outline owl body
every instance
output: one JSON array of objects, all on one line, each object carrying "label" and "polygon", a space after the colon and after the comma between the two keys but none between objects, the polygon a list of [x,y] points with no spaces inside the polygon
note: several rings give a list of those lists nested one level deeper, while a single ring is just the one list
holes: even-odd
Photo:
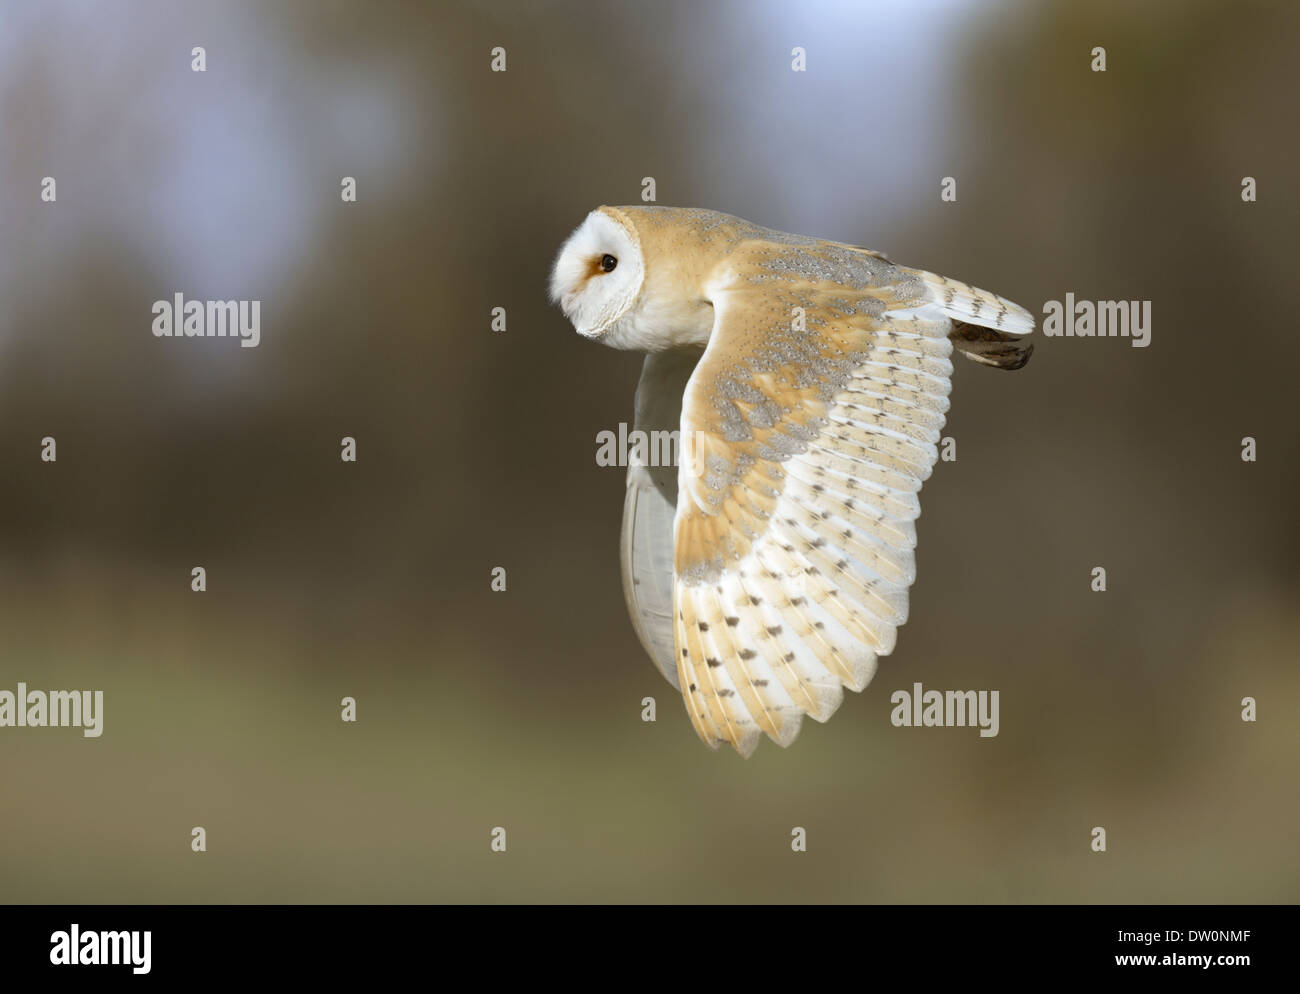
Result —
[{"label": "owl body", "polygon": [[1022,367],[1032,349],[1020,338],[1034,327],[1029,313],[998,296],[924,271],[903,267],[868,249],[775,231],[713,211],[659,207],[600,208],[590,214],[562,248],[552,274],[551,293],[581,334],[613,347],[648,352],[636,400],[637,429],[680,432],[677,470],[629,466],[622,544],[623,579],[630,615],[643,645],[666,678],[681,690],[695,730],[710,746],[726,741],[747,756],[764,733],[784,746],[794,739],[804,714],[824,722],[840,704],[843,688],[863,689],[907,617],[907,590],[913,580],[919,490],[937,459],[937,444],[948,406],[954,346],[979,363],[1010,369]]}]

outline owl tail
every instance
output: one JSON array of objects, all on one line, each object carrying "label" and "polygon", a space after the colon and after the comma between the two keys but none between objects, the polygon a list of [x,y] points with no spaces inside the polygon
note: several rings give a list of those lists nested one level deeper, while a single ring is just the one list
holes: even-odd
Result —
[{"label": "owl tail", "polygon": [[926,272],[918,272],[930,292],[931,299],[940,306],[953,323],[949,338],[955,349],[970,359],[981,364],[1009,370],[1019,369],[1027,363],[1033,351],[1033,342],[1023,337],[1034,331],[1034,319],[1028,311],[1005,298],[962,282]]},{"label": "owl tail", "polygon": [[1020,369],[1027,363],[1033,351],[1033,344],[1031,340],[999,332],[992,329],[954,320],[952,330],[948,336],[955,349],[970,359],[981,364],[1008,370]]}]

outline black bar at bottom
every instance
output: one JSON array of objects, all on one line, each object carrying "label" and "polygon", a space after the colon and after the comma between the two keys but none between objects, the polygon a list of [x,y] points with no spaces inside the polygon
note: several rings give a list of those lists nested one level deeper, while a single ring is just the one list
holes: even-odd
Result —
[{"label": "black bar at bottom", "polygon": [[940,979],[1073,978],[1193,979],[1233,984],[1294,975],[1295,906],[732,906],[647,907],[313,906],[12,906],[0,908],[0,955],[7,987],[10,980],[153,983],[195,979],[385,980],[414,975],[453,981],[500,982],[516,976],[531,983],[609,984],[640,977],[681,978],[696,987],[710,975],[729,984],[766,985],[785,974],[812,983],[826,970],[853,971],[864,986],[891,976],[925,983]]}]

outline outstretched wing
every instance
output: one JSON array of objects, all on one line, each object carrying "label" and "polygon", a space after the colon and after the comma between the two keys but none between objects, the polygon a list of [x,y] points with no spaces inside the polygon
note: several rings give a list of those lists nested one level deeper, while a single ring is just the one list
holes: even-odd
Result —
[{"label": "outstretched wing", "polygon": [[678,687],[673,630],[673,531],[678,485],[676,464],[664,454],[676,455],[684,388],[702,353],[698,348],[651,354],[646,358],[635,396],[634,437],[639,440],[630,453],[620,547],[623,585],[628,610],[638,637],[656,666],[674,687]]},{"label": "outstretched wing", "polygon": [[950,393],[952,319],[990,322],[1004,332],[1030,331],[1028,312],[988,293],[827,242],[807,250],[763,243],[745,260],[734,260],[707,290],[716,313],[711,339],[685,390],[681,419],[681,461],[674,533],[674,648],[681,689],[694,727],[707,744],[729,743],[748,756],[763,733],[785,746],[797,735],[804,713],[824,722],[841,703],[844,686],[861,691],[874,674],[878,657],[890,653],[907,615],[921,486],[933,468]]}]

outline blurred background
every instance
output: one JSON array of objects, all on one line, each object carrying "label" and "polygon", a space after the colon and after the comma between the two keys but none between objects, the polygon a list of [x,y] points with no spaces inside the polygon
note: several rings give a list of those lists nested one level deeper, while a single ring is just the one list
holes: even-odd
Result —
[{"label": "blurred background", "polygon": [[[1299,441],[1294,396],[1300,7],[1253,2],[746,2],[417,4],[137,2],[121,8],[56,0],[0,7],[0,688],[103,689],[104,736],[68,729],[0,729],[0,899],[11,902],[1291,902],[1300,898]],[[1153,340],[1039,338],[1032,363],[1014,376],[957,359],[948,433],[959,447],[925,487],[911,619],[871,686],[785,751],[765,742],[748,762],[698,743],[679,700],[643,654],[624,611],[617,552],[624,473],[595,465],[596,433],[630,420],[641,357],[583,342],[544,297],[548,268],[562,239],[595,205],[636,203],[650,175],[660,204],[710,207],[779,229],[851,242],[1006,295],[1039,314],[1049,298],[1152,300]],[[178,291],[193,299],[261,299],[261,345],[153,338],[151,304]],[[893,728],[889,695],[918,681],[927,688],[999,690],[1002,731]],[[341,177],[357,178],[358,203],[340,202]],[[1107,828],[1109,852],[1089,851],[1092,827]],[[357,438],[358,462],[340,462],[342,436]],[[358,722],[340,721],[341,697],[357,698]],[[942,177],[957,178],[957,203],[939,201]],[[193,566],[208,569],[208,592],[190,592]],[[808,830],[808,852],[790,852],[792,827]],[[489,851],[493,827],[507,828],[508,852]],[[208,852],[190,852],[192,827],[207,829]],[[642,697],[657,698],[659,721],[641,722]],[[42,177],[56,177],[57,203],[40,202]],[[1242,697],[1258,700],[1258,723],[1240,720]],[[1257,179],[1258,203],[1241,202],[1242,177]],[[57,464],[39,459],[45,435],[57,438]],[[507,49],[507,72],[489,71],[493,47]],[[1107,48],[1107,72],[1090,71],[1093,47]],[[190,71],[192,47],[206,48],[207,72]],[[507,331],[490,330],[491,308],[507,308]],[[1105,594],[1089,589],[1096,565],[1109,571]],[[1258,462],[1239,458],[1246,435],[1258,439]],[[791,72],[793,47],[807,49],[807,72]]]}]

